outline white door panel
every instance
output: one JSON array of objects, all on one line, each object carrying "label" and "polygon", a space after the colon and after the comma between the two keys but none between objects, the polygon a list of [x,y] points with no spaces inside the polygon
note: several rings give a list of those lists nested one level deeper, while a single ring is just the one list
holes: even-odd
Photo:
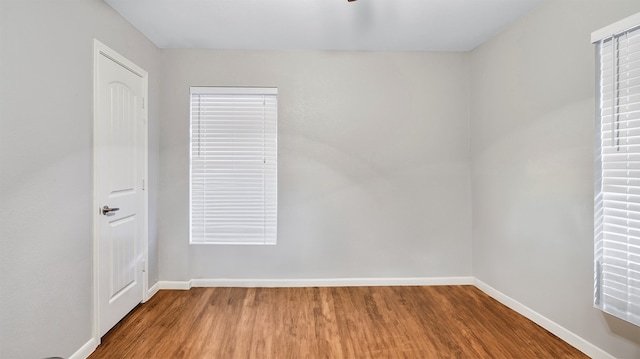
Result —
[{"label": "white door panel", "polygon": [[143,107],[143,101],[146,77],[135,72],[102,53],[98,53],[96,61],[96,94],[94,122],[95,180],[96,201],[100,209],[105,206],[111,210],[108,214],[100,210],[96,218],[97,262],[97,316],[99,336],[103,335],[127,314],[132,309],[143,300],[143,237],[146,233],[144,227],[145,195],[142,187],[146,163],[146,112]]}]

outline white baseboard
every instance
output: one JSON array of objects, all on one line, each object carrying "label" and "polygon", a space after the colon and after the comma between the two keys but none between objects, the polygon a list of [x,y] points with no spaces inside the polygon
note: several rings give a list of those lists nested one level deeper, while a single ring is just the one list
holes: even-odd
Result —
[{"label": "white baseboard", "polygon": [[448,285],[473,285],[473,277],[446,277],[426,278],[417,277],[415,278],[334,278],[322,279],[318,278],[310,279],[192,279],[190,282],[192,287],[270,287],[274,288],[281,287],[333,287],[356,286],[425,286]]},{"label": "white baseboard", "polygon": [[420,286],[453,285],[473,285],[473,277],[412,277],[408,278],[335,278],[291,279],[194,279],[187,281],[159,281],[159,289],[180,290],[187,290],[193,287],[263,287],[267,288],[290,287],[332,287],[355,286],[409,286],[413,285]]},{"label": "white baseboard", "polygon": [[98,344],[94,337],[92,338],[73,354],[68,358],[71,359],[85,359],[89,357],[97,347]]},{"label": "white baseboard", "polygon": [[160,282],[156,282],[152,287],[148,289],[147,294],[147,296],[145,302],[151,299],[160,289]]},{"label": "white baseboard", "polygon": [[528,307],[476,278],[474,278],[474,285],[479,289],[496,300],[534,322],[560,338],[584,353],[594,359],[616,359],[613,356],[574,333]]},{"label": "white baseboard", "polygon": [[160,290],[187,290],[191,288],[191,282],[190,280],[188,281],[159,281],[158,284]]}]

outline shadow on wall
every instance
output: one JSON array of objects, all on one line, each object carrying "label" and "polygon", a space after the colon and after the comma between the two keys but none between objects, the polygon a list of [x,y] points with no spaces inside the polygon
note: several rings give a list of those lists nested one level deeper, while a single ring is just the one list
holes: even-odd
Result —
[{"label": "shadow on wall", "polygon": [[611,315],[606,313],[602,312],[602,314],[608,327],[612,333],[629,341],[636,344],[640,344],[640,327]]}]

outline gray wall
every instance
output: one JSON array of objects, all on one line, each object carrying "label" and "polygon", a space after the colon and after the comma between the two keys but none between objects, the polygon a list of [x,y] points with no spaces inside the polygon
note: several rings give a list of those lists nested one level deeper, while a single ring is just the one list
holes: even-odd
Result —
[{"label": "gray wall", "polygon": [[[638,0],[551,0],[470,54],[432,53],[255,52],[176,50],[160,51],[100,0],[0,0],[0,227],[0,357],[36,358],[54,355],[70,356],[91,338],[92,84],[92,38],[97,38],[150,72],[150,282],[199,278],[284,278],[474,276],[620,358],[640,357],[640,329],[592,309],[592,167],[595,70],[593,46],[589,42],[589,32],[640,10]],[[280,189],[279,244],[275,246],[189,246],[188,239],[188,87],[194,85],[243,86],[277,86],[280,90]]]},{"label": "gray wall", "polygon": [[[0,93],[0,266],[0,358],[40,358],[50,356],[70,356],[91,338],[92,286],[92,140],[93,37],[97,38],[148,71],[150,78],[150,202],[153,210],[157,191],[158,143],[158,105],[152,100],[158,98],[159,50],[109,7],[99,0],[2,0],[0,19],[1,48]],[[153,211],[150,215],[151,252],[150,280],[153,284],[158,278],[155,232],[156,220]]]},{"label": "gray wall", "polygon": [[603,314],[592,307],[593,278],[593,154],[595,91],[595,50],[589,39],[591,32],[640,10],[640,1],[586,1],[548,1],[503,33],[471,52],[471,142],[473,213],[473,274],[477,278],[620,358],[640,358],[640,328]]},{"label": "gray wall", "polygon": [[[159,209],[160,273],[161,280],[186,280],[192,278],[345,278],[470,276],[471,272],[470,212],[468,144],[468,54],[456,53],[285,52],[181,50],[162,50],[160,205]],[[275,86],[279,88],[279,191],[278,246],[188,245],[189,86]]]}]

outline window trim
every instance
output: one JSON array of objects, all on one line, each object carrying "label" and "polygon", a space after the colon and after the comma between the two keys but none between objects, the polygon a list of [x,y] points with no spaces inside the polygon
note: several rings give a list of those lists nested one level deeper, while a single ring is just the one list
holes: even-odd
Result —
[{"label": "window trim", "polygon": [[[634,299],[640,296],[640,275],[636,268],[640,268],[640,252],[638,248],[640,226],[638,222],[640,201],[637,194],[640,178],[637,174],[640,153],[637,149],[636,134],[640,128],[637,124],[640,120],[636,107],[640,104],[640,87],[637,83],[638,77],[628,77],[632,72],[640,69],[637,59],[629,58],[632,54],[637,58],[640,53],[637,49],[640,42],[640,12],[592,33],[592,42],[596,44],[596,125],[595,129],[594,190],[594,307],[636,325],[640,325],[640,308]],[[606,68],[601,59],[611,56],[605,63],[612,63]],[[623,35],[626,43],[620,48]],[[606,117],[612,118],[607,122],[603,122]],[[609,46],[607,52],[603,52],[605,46]],[[603,83],[603,79],[608,77],[608,81]],[[634,53],[628,51],[635,47]],[[626,58],[618,54],[626,54]]]},{"label": "window trim", "polygon": [[[273,245],[277,244],[277,158],[278,154],[277,145],[278,129],[277,125],[278,109],[278,89],[274,87],[238,87],[194,86],[190,88],[189,101],[190,111],[189,120],[189,244],[194,245]],[[193,189],[193,167],[194,163],[193,158],[194,132],[193,124],[194,116],[193,108],[194,95],[229,96],[261,96],[266,100],[264,109],[268,109],[269,97],[273,105],[271,116],[264,117],[262,121],[271,121],[271,131],[267,131],[267,138],[257,142],[265,145],[269,140],[274,148],[271,152],[264,152],[265,160],[262,172],[272,174],[275,180],[271,181],[271,186],[263,187],[263,203],[264,213],[261,217],[265,224],[264,231],[260,240],[241,239],[235,240],[224,238],[216,240],[204,236],[201,240],[194,241],[193,207],[194,198]],[[270,163],[266,158],[269,157],[273,158]],[[268,196],[269,189],[274,195]]]}]

